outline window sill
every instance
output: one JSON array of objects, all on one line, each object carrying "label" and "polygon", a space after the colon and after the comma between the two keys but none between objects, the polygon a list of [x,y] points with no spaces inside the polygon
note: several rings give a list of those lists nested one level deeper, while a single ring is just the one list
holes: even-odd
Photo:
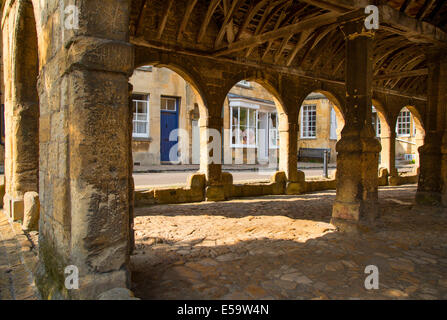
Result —
[{"label": "window sill", "polygon": [[231,148],[236,149],[256,149],[259,147],[257,146],[238,145],[231,145]]},{"label": "window sill", "polygon": [[300,137],[300,140],[315,140],[318,138],[316,137]]},{"label": "window sill", "polygon": [[248,89],[253,89],[253,87],[249,85],[246,85],[237,83],[236,86],[241,88]]},{"label": "window sill", "polygon": [[134,141],[145,142],[152,142],[153,140],[153,138],[151,137],[132,137],[133,142]]}]

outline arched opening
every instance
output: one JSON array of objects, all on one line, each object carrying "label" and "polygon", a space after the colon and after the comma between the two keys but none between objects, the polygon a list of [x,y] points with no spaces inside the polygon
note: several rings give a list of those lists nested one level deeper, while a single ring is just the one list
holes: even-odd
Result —
[{"label": "arched opening", "polygon": [[[4,60],[6,64],[12,66],[11,74],[7,74],[8,80],[5,89],[5,189],[4,208],[12,219],[24,221],[24,197],[27,192],[39,192],[39,99],[37,87],[37,81],[39,73],[38,42],[33,5],[31,1],[23,1],[18,4],[17,13],[19,17],[16,35],[10,43],[14,57],[9,57],[10,61]],[[44,180],[46,173],[43,169],[40,174]],[[33,228],[38,228],[36,220]]]},{"label": "arched opening", "polygon": [[149,65],[137,67],[129,80],[133,89],[131,98],[133,111],[132,136],[132,148],[135,184],[136,188],[160,187],[185,185],[191,172],[196,171],[200,162],[200,139],[199,120],[201,115],[206,117],[207,111],[201,96],[189,76],[182,70],[173,66]]},{"label": "arched opening", "polygon": [[223,170],[231,173],[235,181],[267,180],[272,173],[278,170],[281,143],[280,138],[280,121],[287,122],[287,116],[280,101],[271,93],[272,89],[265,85],[254,80],[241,80],[232,87],[228,93],[222,108],[223,126],[222,134],[223,140],[222,160],[224,165]]},{"label": "arched opening", "polygon": [[345,124],[343,113],[339,103],[330,93],[318,91],[316,91],[309,94],[304,100],[301,106],[298,121],[299,130],[298,134],[298,168],[305,172],[307,177],[318,177],[324,174],[322,171],[325,154],[328,156],[329,171],[329,175],[333,175],[336,168],[337,158],[336,145],[341,137],[341,132]]},{"label": "arched opening", "polygon": [[395,129],[396,135],[395,157],[396,161],[396,167],[399,172],[406,173],[416,173],[419,166],[419,154],[418,150],[420,146],[422,146],[424,142],[425,132],[418,112],[416,108],[412,106],[405,106],[400,111],[397,117]]},{"label": "arched opening", "polygon": [[373,100],[372,113],[372,124],[376,138],[378,139],[382,147],[381,151],[379,155],[379,168],[387,168],[390,174],[395,167],[394,162],[391,162],[390,155],[390,147],[391,149],[390,140],[392,137],[391,131],[388,119],[383,105],[377,100]]}]

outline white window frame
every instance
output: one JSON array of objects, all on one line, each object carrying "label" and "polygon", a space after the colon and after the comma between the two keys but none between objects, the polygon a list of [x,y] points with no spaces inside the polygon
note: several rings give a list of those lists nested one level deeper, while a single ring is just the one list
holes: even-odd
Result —
[{"label": "white window frame", "polygon": [[381,121],[379,116],[377,114],[377,118],[376,133],[376,137],[380,137],[381,135]]},{"label": "white window frame", "polygon": [[372,114],[375,115],[376,122],[374,124],[373,122],[373,126],[375,131],[376,138],[380,138],[381,134],[381,121],[378,113],[374,106],[372,108]]},{"label": "white window frame", "polygon": [[331,113],[330,132],[330,140],[337,140],[338,138],[337,133],[337,129],[338,127],[336,113],[334,107],[331,107]]},{"label": "white window frame", "polygon": [[249,81],[245,80],[242,80],[238,82],[237,85],[241,87],[249,89],[250,87],[251,89],[251,85]]},{"label": "white window frame", "polygon": [[[231,137],[230,144],[232,148],[258,148],[258,115],[259,105],[255,105],[242,101],[235,100],[237,101],[230,101],[230,129]],[[244,144],[240,143],[240,134],[235,134],[233,126],[233,108],[238,108],[238,126],[237,130],[240,131],[240,108],[247,109],[247,128],[250,128],[250,123],[249,110],[255,110],[255,144]],[[236,138],[236,142],[237,143],[233,144],[233,136],[237,137]]]},{"label": "white window frame", "polygon": [[162,96],[161,96],[160,100],[160,104],[163,99],[169,101],[169,100],[174,101],[175,109],[173,110],[163,109],[162,110],[160,105],[160,110],[164,112],[170,112],[175,113],[177,112],[178,104],[178,99],[176,97]]},{"label": "white window frame", "polygon": [[[398,137],[410,137],[411,135],[411,125],[412,117],[411,112],[407,109],[403,109],[399,114],[396,124],[396,133]],[[406,129],[408,126],[408,133],[402,133],[401,129],[399,129],[399,125],[400,123],[405,124]],[[405,112],[408,115],[404,115]],[[401,122],[405,120],[405,122]]]},{"label": "white window frame", "polygon": [[[280,143],[279,138],[279,116],[277,112],[270,112],[268,113],[269,139],[269,149],[278,149],[280,148],[279,143]],[[270,128],[270,118],[272,114],[276,114],[276,128]],[[276,132],[274,133],[275,137],[275,141],[279,141],[277,145],[273,145],[271,142],[272,140],[271,138],[272,132]]]},{"label": "white window frame", "polygon": [[[141,93],[142,94],[135,93],[135,95],[147,95],[147,99],[146,100],[142,100],[134,99],[132,101],[134,104],[136,102],[137,104],[142,103],[146,104],[146,120],[134,120],[136,119],[136,115],[138,115],[138,108],[133,110],[133,117],[132,126],[133,124],[132,133],[132,137],[135,138],[149,138],[150,136],[150,96],[149,94]],[[147,133],[139,133],[135,132],[135,123],[146,123],[146,125]]]},{"label": "white window frame", "polygon": [[[303,105],[302,108],[301,115],[300,138],[303,139],[317,139],[317,120],[316,113],[317,106],[315,105]],[[303,133],[305,132],[304,127],[309,128],[311,126],[308,124],[305,126],[304,123],[304,117],[305,113],[309,112],[309,108],[311,108],[315,110],[315,129],[312,136],[308,134],[310,130],[306,129],[306,134]]]}]

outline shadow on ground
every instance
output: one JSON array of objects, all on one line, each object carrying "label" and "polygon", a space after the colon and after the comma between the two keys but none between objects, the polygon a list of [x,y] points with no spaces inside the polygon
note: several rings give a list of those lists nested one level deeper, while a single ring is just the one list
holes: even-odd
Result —
[{"label": "shadow on ground", "polygon": [[[369,232],[358,235],[337,233],[329,223],[335,192],[322,192],[292,197],[280,196],[238,200],[221,203],[209,203],[157,206],[137,210],[136,227],[136,253],[131,257],[132,273],[132,288],[138,297],[145,299],[417,299],[447,299],[447,237],[445,233],[447,225],[446,210],[413,206],[416,186],[384,187],[380,192],[381,217],[376,227]],[[364,284],[366,276],[365,269],[369,264],[379,267],[380,290],[366,290]]]}]

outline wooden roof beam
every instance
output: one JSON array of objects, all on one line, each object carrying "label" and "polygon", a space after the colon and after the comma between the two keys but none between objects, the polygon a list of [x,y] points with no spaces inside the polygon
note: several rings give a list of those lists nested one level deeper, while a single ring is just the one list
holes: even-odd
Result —
[{"label": "wooden roof beam", "polygon": [[182,38],[187,26],[190,19],[190,17],[194,8],[197,3],[198,0],[189,0],[186,8],[184,16],[181,23],[180,27],[178,31],[177,37],[177,41],[180,41]]},{"label": "wooden roof beam", "polygon": [[215,11],[217,7],[220,2],[220,0],[212,0],[209,6],[204,20],[201,26],[197,40],[197,41],[199,44],[202,40],[207,30],[208,26]]},{"label": "wooden roof beam", "polygon": [[159,26],[158,31],[157,39],[161,39],[163,33],[166,26],[167,21],[170,14],[171,10],[174,0],[168,0],[168,2],[162,17],[162,19]]},{"label": "wooden roof beam", "polygon": [[220,49],[214,52],[213,56],[222,56],[248,48],[259,45],[265,42],[288,36],[291,34],[295,34],[309,29],[313,29],[325,25],[335,23],[340,14],[331,12],[319,16],[303,20],[297,23],[286,26],[273,31],[268,32],[255,36],[249,38],[244,40],[237,41],[233,43],[226,47]]},{"label": "wooden roof beam", "polygon": [[[419,21],[418,19],[409,17],[404,13],[394,9],[387,5],[379,5],[381,28],[388,31],[404,36],[411,41],[419,43],[430,43],[447,46],[447,34],[443,30],[428,22]],[[351,10],[366,8],[369,4],[367,0],[299,0],[301,1],[334,12],[345,13]],[[391,27],[382,26],[382,22],[391,26]],[[425,8],[424,10],[428,10],[432,3]],[[434,13],[435,14],[440,10],[435,8]],[[438,3],[445,1],[446,0],[440,0]]]},{"label": "wooden roof beam", "polygon": [[302,2],[312,5],[316,7],[334,12],[342,13],[346,13],[349,11],[363,7],[365,7],[368,5],[367,1],[344,0],[299,0]]},{"label": "wooden roof beam", "polygon": [[[380,28],[386,30],[405,36],[410,41],[418,43],[430,43],[443,46],[447,46],[447,33],[432,24],[409,17],[403,13],[386,5],[379,6],[380,14],[380,21],[381,25]],[[389,27],[382,24],[384,24],[391,26]]]},{"label": "wooden roof beam", "polygon": [[230,8],[228,12],[225,16],[224,22],[222,24],[215,41],[215,47],[219,47],[222,42],[224,38],[224,36],[235,14],[242,4],[243,4],[244,0],[234,0],[232,3]]},{"label": "wooden roof beam", "polygon": [[416,19],[421,20],[423,20],[428,13],[428,11],[434,2],[436,0],[426,0],[423,5],[419,11],[416,16]]},{"label": "wooden roof beam", "polygon": [[378,81],[391,79],[400,78],[404,78],[415,77],[424,75],[428,75],[428,68],[422,68],[424,69],[411,70],[407,71],[397,72],[381,75],[380,75],[374,77],[374,81]]},{"label": "wooden roof beam", "polygon": [[406,10],[408,6],[411,2],[413,0],[405,0],[403,4],[401,6],[399,10],[400,12],[404,13]]}]

